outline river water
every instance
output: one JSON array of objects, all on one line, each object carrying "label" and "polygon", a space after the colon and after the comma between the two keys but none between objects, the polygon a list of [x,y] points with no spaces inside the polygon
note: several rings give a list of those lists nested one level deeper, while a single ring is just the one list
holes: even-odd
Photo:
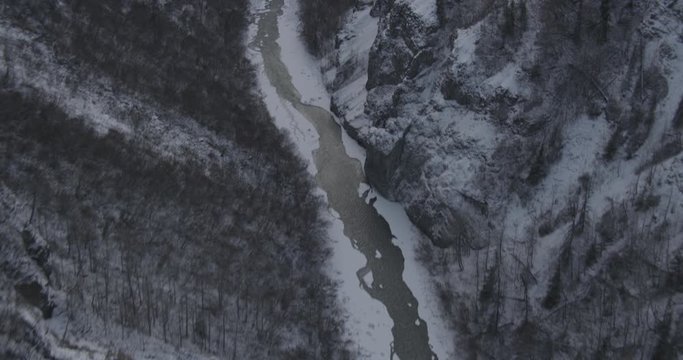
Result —
[{"label": "river water", "polygon": [[[265,11],[258,16],[258,33],[250,46],[258,49],[262,55],[266,74],[268,79],[282,99],[288,102],[313,125],[319,136],[319,149],[313,154],[317,169],[316,182],[327,194],[329,207],[336,211],[344,225],[344,234],[352,241],[348,244],[365,256],[367,264],[357,271],[360,286],[368,293],[369,297],[381,302],[386,308],[388,315],[393,321],[392,334],[394,339],[393,344],[386,344],[403,360],[429,360],[436,358],[430,348],[427,324],[418,316],[418,302],[403,278],[404,258],[400,248],[392,243],[393,234],[386,220],[358,194],[359,187],[366,179],[359,161],[348,156],[342,141],[342,130],[330,113],[322,108],[303,103],[299,92],[294,85],[287,68],[281,59],[281,50],[277,41],[279,37],[278,22],[285,0],[269,0]],[[368,272],[372,272],[373,283],[366,283],[363,279]]]}]

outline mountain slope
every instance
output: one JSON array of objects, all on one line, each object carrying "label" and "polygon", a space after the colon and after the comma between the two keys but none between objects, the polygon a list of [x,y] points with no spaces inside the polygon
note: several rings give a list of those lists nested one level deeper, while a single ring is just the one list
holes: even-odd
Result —
[{"label": "mountain slope", "polygon": [[[444,306],[453,314],[453,324],[461,336],[456,346],[486,357],[503,358],[512,352],[521,357],[632,356],[673,356],[681,339],[680,274],[683,234],[679,218],[683,201],[680,108],[683,95],[683,9],[677,1],[425,1],[381,0],[351,10],[336,38],[336,50],[326,53],[322,61],[336,110],[350,134],[367,148],[366,172],[373,186],[386,196],[401,202],[416,225],[431,239],[436,248],[424,249],[425,261],[431,264]],[[371,46],[364,34],[376,33]]]},{"label": "mountain slope", "polygon": [[247,23],[247,2],[130,1],[64,2],[13,1],[0,3],[0,75],[0,307],[0,357],[13,359],[130,358],[189,359],[336,358],[345,355],[336,318],[335,288],[323,274],[329,252],[325,244],[325,225],[320,216],[320,204],[304,162],[295,156],[289,141],[275,128],[254,91],[254,75],[244,55],[243,33]]}]

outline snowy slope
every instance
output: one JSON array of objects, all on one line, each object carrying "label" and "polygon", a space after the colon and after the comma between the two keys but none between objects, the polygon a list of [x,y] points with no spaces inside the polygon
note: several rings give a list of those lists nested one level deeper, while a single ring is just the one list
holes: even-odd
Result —
[{"label": "snowy slope", "polygon": [[[378,10],[378,30],[368,58],[357,56],[362,74],[346,68],[345,60],[327,71],[332,75],[332,100],[346,128],[368,151],[366,170],[375,189],[401,202],[413,222],[440,246],[447,244],[448,249],[421,247],[421,259],[429,264],[436,285],[445,290],[442,301],[464,344],[472,334],[482,334],[472,351],[482,356],[505,357],[513,350],[520,357],[547,356],[550,344],[563,344],[552,356],[559,358],[603,352],[603,356],[623,357],[630,351],[649,357],[665,339],[633,328],[637,321],[660,321],[662,313],[671,314],[671,338],[683,339],[679,284],[675,286],[683,253],[683,225],[679,220],[683,205],[681,129],[671,125],[681,111],[683,94],[682,63],[683,9],[679,3],[636,1],[633,10],[614,3],[600,11],[600,2],[585,2],[580,36],[573,39],[559,35],[568,28],[575,29],[573,3],[542,1],[510,2],[478,1],[441,1],[441,11],[446,20],[438,29],[415,26],[415,17],[430,25],[432,2],[397,1]],[[610,320],[607,331],[590,313],[603,296],[613,300],[623,317]],[[362,54],[366,43],[344,34],[357,28],[362,11],[355,12],[338,35],[341,49],[357,47]],[[403,64],[420,54],[432,54],[421,59],[417,70]],[[654,311],[633,300],[632,296],[653,302]],[[491,322],[500,328],[504,341],[490,331]],[[624,340],[609,336],[606,332],[626,332]],[[605,39],[598,30],[607,17]],[[412,15],[406,17],[402,4],[409,5]],[[575,314],[570,321],[563,317],[564,312]],[[506,16],[513,16],[515,22],[506,24]],[[492,294],[483,288],[494,285]]]}]

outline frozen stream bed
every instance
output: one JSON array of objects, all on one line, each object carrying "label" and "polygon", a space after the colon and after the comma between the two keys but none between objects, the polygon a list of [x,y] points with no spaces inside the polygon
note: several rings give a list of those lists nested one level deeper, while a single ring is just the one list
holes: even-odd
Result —
[{"label": "frozen stream bed", "polygon": [[344,133],[329,110],[329,96],[323,84],[317,61],[309,55],[297,35],[298,21],[295,2],[280,0],[254,0],[253,9],[255,16],[250,30],[249,47],[250,57],[257,67],[260,89],[270,112],[279,128],[289,133],[301,154],[309,162],[309,171],[313,174],[328,203],[331,226],[330,232],[333,243],[333,255],[330,266],[330,276],[339,283],[339,295],[347,327],[346,336],[362,359],[389,359],[394,351],[394,358],[422,360],[455,358],[453,352],[454,335],[447,328],[440,314],[427,273],[416,260],[415,246],[421,241],[427,241],[412,225],[400,205],[388,201],[373,192],[366,183],[362,167],[365,151]]}]

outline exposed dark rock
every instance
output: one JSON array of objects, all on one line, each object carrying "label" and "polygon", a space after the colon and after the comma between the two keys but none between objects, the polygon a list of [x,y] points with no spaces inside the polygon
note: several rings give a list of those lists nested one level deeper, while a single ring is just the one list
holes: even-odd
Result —
[{"label": "exposed dark rock", "polygon": [[50,254],[50,250],[49,245],[41,238],[37,238],[29,229],[24,229],[21,234],[24,246],[28,254],[37,264],[43,271],[48,278],[51,272],[48,266],[48,262]]},{"label": "exposed dark rock", "polygon": [[370,14],[375,17],[380,17],[386,15],[390,10],[395,0],[376,0],[374,3],[373,7]]},{"label": "exposed dark rock", "polygon": [[16,291],[21,295],[28,304],[40,309],[43,315],[43,318],[48,319],[52,317],[53,311],[56,306],[54,302],[50,298],[48,288],[42,285],[37,280],[27,279],[14,285]]},{"label": "exposed dark rock", "polygon": [[409,127],[395,144],[392,150],[387,155],[379,150],[370,147],[367,152],[367,156],[365,166],[365,172],[369,182],[377,189],[380,194],[390,199],[396,199],[393,195],[393,182],[396,169],[400,166],[405,147],[406,135],[410,129]]},{"label": "exposed dark rock", "polygon": [[679,103],[678,108],[673,120],[673,124],[674,128],[678,129],[683,128],[683,97]]}]

